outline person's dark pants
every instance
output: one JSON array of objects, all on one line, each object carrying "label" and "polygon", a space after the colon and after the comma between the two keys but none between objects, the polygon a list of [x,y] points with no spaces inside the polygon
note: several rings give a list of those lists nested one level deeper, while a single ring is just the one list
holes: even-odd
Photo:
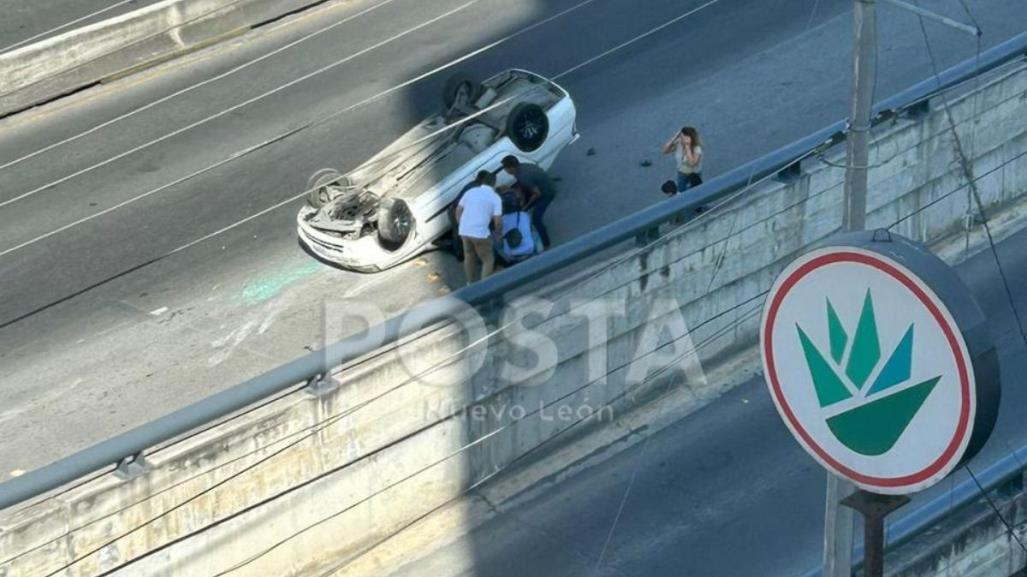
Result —
[{"label": "person's dark pants", "polygon": [[551,241],[543,221],[545,213],[554,197],[541,197],[532,207],[532,224],[537,231],[542,242],[544,248],[548,249],[551,245]]},{"label": "person's dark pants", "polygon": [[677,189],[680,194],[688,189],[702,184],[702,179],[701,174],[697,173],[686,174],[679,172],[677,174]]},{"label": "person's dark pants", "polygon": [[[700,185],[703,181],[700,173],[696,173],[686,174],[679,172],[677,174],[677,183],[678,193],[682,193],[689,189]],[[703,213],[704,207],[699,207],[695,210],[695,214]],[[680,224],[680,222],[676,222],[673,224]]]},{"label": "person's dark pants", "polygon": [[454,226],[452,229],[451,236],[452,248],[454,255],[458,261],[463,261],[464,257],[463,243],[458,231],[458,227]]},{"label": "person's dark pants", "polygon": [[455,257],[459,261],[463,261],[464,257],[463,244],[462,239],[459,234],[459,226],[455,214],[455,202],[453,207],[449,210],[449,217],[451,224],[451,248]]}]

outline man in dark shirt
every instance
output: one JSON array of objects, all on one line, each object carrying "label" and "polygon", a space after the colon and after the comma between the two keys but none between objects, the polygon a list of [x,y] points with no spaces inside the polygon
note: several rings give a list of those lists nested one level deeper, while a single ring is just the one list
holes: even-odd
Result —
[{"label": "man in dark shirt", "polygon": [[521,163],[514,155],[508,155],[502,159],[501,163],[504,170],[516,179],[518,184],[527,195],[525,210],[530,211],[532,215],[532,223],[539,235],[545,249],[549,249],[551,245],[550,239],[543,221],[544,215],[549,205],[555,197],[557,192],[555,184],[545,171],[537,165],[528,163]]}]

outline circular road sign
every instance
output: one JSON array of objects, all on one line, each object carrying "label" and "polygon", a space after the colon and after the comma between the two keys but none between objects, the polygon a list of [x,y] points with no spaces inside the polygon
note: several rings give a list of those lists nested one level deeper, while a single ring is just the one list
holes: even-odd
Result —
[{"label": "circular road sign", "polygon": [[922,490],[942,480],[981,447],[993,428],[999,397],[997,360],[984,315],[954,271],[922,246],[899,236],[879,232],[847,234],[825,248],[814,250],[792,262],[778,277],[766,300],[761,329],[762,358],[768,387],[781,418],[804,449],[831,472],[848,479],[867,491],[884,494],[904,494]]}]

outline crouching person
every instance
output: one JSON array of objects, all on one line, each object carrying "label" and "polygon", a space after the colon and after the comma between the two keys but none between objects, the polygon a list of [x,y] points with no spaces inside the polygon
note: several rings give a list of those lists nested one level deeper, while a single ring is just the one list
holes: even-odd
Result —
[{"label": "crouching person", "polygon": [[[660,235],[660,229],[658,225],[650,228],[636,236],[636,246],[645,246],[658,240]],[[678,195],[678,188],[674,181],[668,180],[661,185],[661,191],[668,200]],[[670,222],[673,226],[681,225],[685,222],[679,214],[673,218]]]},{"label": "crouching person", "polygon": [[492,237],[499,236],[502,226],[502,201],[495,189],[495,175],[487,172],[479,175],[481,184],[466,191],[456,207],[456,219],[464,253],[464,267],[468,285],[482,278],[486,278],[494,272],[495,258]]}]

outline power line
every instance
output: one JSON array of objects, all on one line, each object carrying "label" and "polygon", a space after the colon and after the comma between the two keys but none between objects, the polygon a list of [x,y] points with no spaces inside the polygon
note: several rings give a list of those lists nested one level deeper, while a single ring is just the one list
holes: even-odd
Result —
[{"label": "power line", "polygon": [[[378,399],[379,397],[372,399],[370,399],[358,406],[344,412],[323,422],[322,424],[312,428],[308,434],[284,447],[252,465],[214,486],[208,489],[208,491],[216,488],[233,479],[263,462],[292,447],[303,441],[306,438],[312,435],[340,419],[351,414],[358,409]],[[766,294],[765,292],[764,292],[731,307],[727,310],[720,313],[700,323],[696,328],[700,328],[722,316],[729,313],[738,308],[750,303],[755,299],[757,299]],[[443,364],[439,364],[430,368],[415,376],[396,387],[403,386],[412,382],[419,378],[444,366]],[[159,518],[167,515],[188,503],[202,495],[202,494],[194,497],[187,501],[176,506],[169,510],[164,512],[157,518],[150,520],[142,526],[144,526],[159,519]],[[643,358],[660,350],[669,346],[673,346],[679,339],[675,339],[670,342],[663,345],[659,346],[648,353],[638,358]],[[611,371],[607,372],[605,376],[607,376],[621,370],[630,364],[635,362],[639,359],[633,359],[631,362],[618,367]],[[466,347],[450,356],[453,358],[459,357],[463,353],[470,349]],[[729,328],[735,326],[748,318],[748,315],[743,315],[743,317],[735,321]],[[127,533],[129,534],[122,535],[104,545],[106,546],[132,533]],[[503,329],[499,329],[486,336],[486,340],[501,331]],[[72,563],[74,563],[94,553],[100,549],[99,547],[97,550],[89,553],[77,560]],[[795,206],[794,204],[776,213],[779,214],[784,212]],[[723,330],[712,338],[711,339],[719,337]],[[826,188],[825,191],[838,186],[836,185]],[[700,349],[707,343],[712,341],[704,341],[704,345],[699,346]],[[143,527],[136,527],[131,532],[138,530]],[[679,355],[676,360],[680,360],[683,355]],[[725,238],[715,242],[722,242],[726,240]],[[810,199],[804,199],[799,202],[805,202]],[[666,366],[673,366],[673,361]],[[443,360],[441,363],[445,363],[449,361]],[[585,386],[589,386],[593,383],[590,383]],[[602,294],[600,296],[596,298],[602,298]],[[711,214],[709,212],[702,214]],[[739,231],[739,234],[745,231]],[[471,346],[475,346],[473,342]],[[685,354],[689,354],[687,351]],[[658,376],[661,373],[657,373]],[[726,204],[726,202],[721,204]],[[223,522],[223,520],[218,522]]]},{"label": "power line", "polygon": [[[328,419],[319,425],[312,427],[308,434],[292,443],[288,444],[280,450],[282,451],[286,450],[319,431],[340,419],[350,414],[360,408],[378,399],[380,396],[370,399],[360,405]],[[756,299],[760,298],[766,294],[765,290],[764,292],[756,295],[739,303],[720,313],[701,322],[696,328],[700,328],[724,315],[729,313],[752,302]],[[607,376],[616,372],[635,362],[664,348],[675,345],[680,339],[680,337],[665,344],[657,347],[651,351],[611,371],[607,372],[605,376]],[[464,348],[450,356],[450,359],[455,358],[459,358],[463,353],[468,351],[472,347],[483,342],[487,342],[488,339],[500,332],[510,325],[506,325],[506,326],[491,332],[489,335],[486,335],[485,339],[472,344]],[[443,360],[442,362],[424,371],[390,390],[404,386],[431,372],[437,370],[449,362],[447,360]],[[280,451],[276,451],[264,459],[237,473],[237,474],[210,488],[212,490],[220,486],[224,483],[247,471],[265,461],[281,453]],[[161,514],[160,517],[153,519],[144,524],[144,526],[170,513],[191,501],[192,499],[200,497],[197,495],[189,501],[184,502]],[[804,202],[808,202],[809,198],[799,200],[799,203],[795,203],[781,210],[767,218],[772,218],[777,215],[789,210],[798,204]],[[142,527],[136,527],[129,533],[122,535],[107,543],[106,546],[124,537],[141,528]],[[742,315],[744,316],[728,327],[732,327],[748,319],[750,315]],[[719,207],[725,205],[738,196],[737,192],[736,195],[717,206],[714,210]],[[719,240],[709,246],[717,243],[726,241],[730,236],[734,236],[736,234],[733,231],[730,235],[724,239]],[[837,184],[824,189],[820,194],[837,187]],[[711,337],[711,339],[719,337],[724,329],[722,329],[715,337]],[[85,558],[99,550],[98,548],[97,550],[86,554]],[[740,234],[750,227],[746,227],[743,231],[739,231],[737,234]],[[684,355],[679,355],[676,360],[680,360]],[[674,366],[673,362],[664,367]],[[714,211],[710,211],[702,214],[707,215]],[[739,192],[744,192],[749,188],[747,187]],[[605,295],[599,295],[595,300],[604,296]],[[584,386],[589,386],[593,383],[590,383]],[[388,393],[388,391],[381,394],[383,395]],[[765,218],[760,221],[761,222],[767,219]],[[686,351],[686,355],[691,353]],[[661,375],[658,371],[657,376]],[[707,343],[711,341],[703,341]],[[246,456],[238,458],[241,459]],[[604,269],[609,267],[603,267]],[[77,560],[73,562],[74,564]]]},{"label": "power line", "polygon": [[[344,417],[369,404],[374,401],[379,399],[386,395],[427,375],[447,365],[455,359],[458,360],[464,353],[481,344],[486,343],[493,337],[501,333],[514,324],[515,323],[511,322],[492,331],[482,339],[472,343],[458,351],[455,352],[450,355],[431,368],[427,369],[390,389],[381,393],[375,397],[367,400],[359,405],[341,414],[331,418],[324,422],[323,426],[315,425],[308,428],[309,436],[319,431],[333,423],[337,420]],[[709,319],[700,323],[696,328],[700,328],[709,322],[711,322],[732,311],[741,306],[751,303],[753,299],[760,298],[764,293],[761,294],[747,299],[732,307],[715,315]],[[593,302],[604,297],[609,294],[626,285],[620,285],[611,289],[593,298],[590,302]],[[603,267],[598,271],[589,276],[590,279],[601,273],[602,271],[607,270],[622,261],[615,261]],[[663,345],[646,354],[638,358],[643,358],[654,352],[671,345],[677,342],[678,338],[668,343]],[[235,458],[230,462],[236,462],[263,450],[265,449],[258,449],[239,457]],[[727,204],[732,199],[727,199],[722,203],[714,207],[713,211],[720,206]],[[628,365],[624,365],[612,371],[607,373],[607,375],[622,369]],[[578,304],[572,309],[571,313],[578,308],[585,305]],[[124,534],[115,539],[115,541],[124,537],[131,533]],[[739,191],[733,198],[747,190],[748,188]],[[242,414],[250,413],[253,410],[251,409]],[[177,486],[188,481],[184,481],[175,485]],[[300,434],[306,431],[301,431],[293,434]],[[289,436],[286,437],[275,442],[280,442]],[[163,491],[170,490],[170,488],[167,488]],[[703,214],[706,215],[711,213],[709,212]],[[188,438],[194,436],[190,434]],[[108,545],[114,541],[106,543]],[[678,359],[682,358],[679,354]],[[723,241],[715,241],[719,243]],[[633,363],[639,359],[635,359]],[[667,264],[674,264],[672,262]],[[90,553],[85,556],[91,555]],[[634,281],[628,281],[629,283]],[[127,506],[123,510],[128,508]],[[659,376],[660,372],[657,373]]]},{"label": "power line", "polygon": [[[941,99],[956,151],[960,159],[960,166],[964,174],[965,179],[977,207],[993,258],[1007,298],[1017,324],[1021,338],[1027,348],[1027,333],[1024,329],[1024,324],[1018,309],[1015,303],[1009,281],[1000,258],[991,230],[984,204],[982,200],[976,183],[977,179],[974,175],[972,158],[968,158],[957,130],[957,125],[955,121],[946,95],[942,92]],[[925,45],[936,81],[940,84],[940,71],[926,29],[922,16],[918,19]],[[978,68],[975,78],[980,78],[980,35],[977,39],[977,58]],[[967,6],[963,4],[972,20],[976,22]],[[971,124],[972,136],[974,128]]]},{"label": "power line", "polygon": [[[411,383],[447,365],[451,360],[458,359],[466,352],[476,346],[486,342],[496,335],[502,332],[513,323],[508,324],[493,331],[488,334],[482,339],[471,344],[452,354],[446,359],[444,359],[434,366],[427,369],[394,387],[340,414],[328,419],[321,424],[310,428],[308,433],[296,441],[282,448],[282,452],[295,445],[335,422],[391,392]],[[750,303],[755,299],[760,298],[767,293],[764,292],[743,301],[713,316],[699,324],[696,329],[701,328],[710,322],[718,319],[724,315]],[[659,346],[647,353],[606,373],[604,377],[619,371],[636,362],[640,359],[648,356],[664,348],[675,345],[683,336]],[[728,327],[719,331],[706,342],[711,342],[720,336],[727,330],[744,321],[746,317],[743,317]],[[170,510],[162,513],[159,517],[144,523],[144,526],[178,509],[194,499],[190,500],[175,506]],[[104,547],[127,536],[142,527],[137,527],[108,542]],[[686,355],[691,353],[687,351],[682,355],[678,355],[674,361],[656,373],[657,377],[664,372],[667,366],[673,366],[673,363],[681,359]],[[102,546],[72,562],[72,564],[93,554],[102,548]],[[603,297],[616,289],[616,287],[592,299],[593,302]],[[569,394],[573,394],[597,382],[593,381]],[[235,459],[239,460],[259,451],[254,451],[249,454]],[[276,452],[264,459],[265,461],[280,453]],[[225,483],[238,475],[233,475],[231,478],[224,480]],[[210,488],[211,491],[223,483],[221,483]],[[558,401],[566,397],[566,396],[556,400]],[[242,471],[238,473],[241,474],[246,471]]]},{"label": "power line", "polygon": [[810,15],[805,26],[804,33],[809,31],[813,24],[819,6],[820,0],[814,0]]},{"label": "power line", "polygon": [[[950,106],[946,97],[942,93],[942,102],[957,153],[967,186],[980,214],[988,243],[1008,301],[1016,321],[1020,337],[1027,348],[1027,334],[1015,303],[1008,279],[998,253],[997,247],[992,234],[983,202],[976,184],[978,177],[973,174],[973,151],[969,159],[963,149]],[[1004,526],[1008,535],[1015,540],[1022,551],[1027,555],[1027,548],[980,482],[968,464],[964,467],[996,516]],[[940,77],[937,63],[922,17],[919,22],[926,49],[930,59],[936,80]],[[978,71],[975,77],[978,82],[978,87],[973,97],[973,105],[975,113],[979,90],[981,39],[978,33],[976,44]],[[964,1],[959,0],[967,15],[976,26],[977,20]],[[971,147],[975,139],[975,126],[971,124]],[[999,166],[1005,166],[1014,160],[1024,156],[1026,151]]]},{"label": "power line", "polygon": [[[227,227],[226,228],[206,236],[197,239],[187,244],[174,249],[174,251],[167,253],[156,259],[159,260],[170,256],[182,251],[186,248],[222,232],[229,229],[268,213],[272,210],[282,205],[295,200],[305,195],[311,191],[304,191],[298,195],[263,210],[259,213]],[[505,331],[514,322],[509,322],[494,331],[488,335],[486,337],[483,341],[471,344],[456,352],[451,354],[448,358],[442,361],[443,364],[465,352],[474,346],[486,341],[493,336]],[[715,210],[721,206],[729,203],[734,198],[748,191],[749,187],[754,186],[767,179],[766,178],[754,183],[750,182],[746,189],[740,190],[735,194],[730,197],[725,199],[719,204],[713,207],[701,215],[700,218],[709,218],[711,214],[713,214]],[[604,272],[624,262],[627,259],[621,259],[619,260],[613,261],[594,272],[583,280],[580,282],[585,282],[589,279],[595,278]],[[634,282],[638,278],[635,278],[618,285],[612,287],[607,291],[594,298],[590,302],[594,302],[620,289],[627,284]],[[734,235],[730,234],[726,237],[715,241],[700,249],[696,253],[710,246],[713,246],[721,242],[724,242]],[[155,260],[151,260],[144,264],[133,268],[118,275],[115,278],[119,277],[128,272],[134,271],[147,265],[152,264]],[[234,462],[250,456],[263,450],[255,450],[255,451],[236,458],[229,462]],[[796,205],[797,204],[792,204],[777,213],[758,222],[763,222],[768,219],[783,213],[783,211],[787,210]],[[254,410],[264,406],[264,405],[274,399],[268,399],[267,401],[256,407],[240,414],[241,415],[249,414]],[[579,303],[569,309],[568,314],[573,314],[573,312],[586,305],[584,305]],[[668,266],[681,261],[681,260],[686,259],[695,253],[691,253],[679,259],[668,263]],[[386,394],[395,390],[399,386],[403,386],[410,383],[407,381],[381,394]],[[662,242],[673,236],[677,236],[677,234],[670,234],[659,239],[658,242]],[[699,219],[690,222],[677,233],[680,234],[688,226],[695,224]],[[169,488],[166,488],[159,493],[172,489],[184,483],[188,482],[189,478],[186,481]],[[207,429],[201,429],[194,433],[183,438],[189,438]],[[809,196],[807,199],[823,193],[824,191]],[[629,256],[629,258],[637,253],[632,252]],[[648,247],[650,249],[657,243],[654,243]],[[419,374],[423,376],[431,371]],[[119,510],[123,510],[131,506],[129,505]],[[372,356],[367,359],[368,361],[376,356]],[[7,325],[5,324],[0,326],[0,329]],[[745,232],[748,228],[738,233]],[[72,297],[69,297],[59,302],[66,300]],[[281,396],[290,393],[283,393]],[[833,187],[829,187],[829,189],[824,189],[826,191]],[[798,158],[795,162],[799,162]],[[292,435],[287,435],[287,438]]]},{"label": "power line", "polygon": [[[379,399],[388,391],[341,412],[337,415],[324,419],[299,438],[274,451],[213,485],[160,513],[156,516],[77,557],[60,568],[50,573],[45,577],[52,577],[100,551],[104,548],[146,527],[190,503],[250,471],[262,464],[307,440],[334,423]],[[179,537],[100,575],[102,576],[110,574],[174,544],[245,513],[271,501],[293,492],[354,464],[349,462],[332,469],[274,496],[248,506],[202,528]],[[378,492],[362,500],[363,502],[447,460],[501,432],[524,419],[520,419],[487,434],[465,445],[441,459],[399,480]],[[594,379],[546,405],[547,407],[566,399],[600,381],[606,377],[622,370],[662,349],[690,336],[690,332],[610,370],[601,377]],[[698,329],[732,311],[751,303],[753,299],[748,299],[699,323],[694,329]],[[405,381],[391,390],[395,390],[413,382],[442,366],[438,364]],[[358,459],[360,461],[367,459],[395,445],[404,439],[399,439],[376,449]],[[706,344],[711,342],[723,334],[727,329],[723,329],[686,354],[696,353]],[[327,520],[342,514],[358,504],[357,503],[299,532],[301,533]],[[290,537],[255,557],[249,559],[243,565],[253,561],[295,536]],[[680,355],[665,366],[671,366],[683,356]],[[544,408],[526,414],[533,416]],[[627,395],[631,391],[624,391],[617,398]],[[442,419],[453,418],[459,411]],[[469,346],[451,356],[467,351]],[[228,571],[230,572],[242,566],[240,565]]]},{"label": "power line", "polygon": [[[300,535],[333,519],[345,513],[354,507],[403,482],[441,463],[473,446],[483,440],[504,430],[513,425],[506,425],[463,447],[455,453],[420,470],[386,488],[381,491],[312,524],[299,531],[292,534],[263,549],[259,552],[223,571],[218,573],[213,577],[223,577],[256,561]],[[568,430],[589,419],[587,417],[576,422],[571,426],[529,450],[526,454],[515,458],[512,462],[501,468],[484,479],[475,483],[461,491],[458,495],[437,506],[433,511],[454,501],[464,496],[488,480],[509,469],[524,458],[559,438]],[[597,379],[555,400],[547,406],[551,406],[570,397],[598,381]],[[691,350],[686,351],[685,355],[698,354],[699,349],[716,339],[712,337]],[[717,333],[714,337],[719,337],[745,320],[745,316]],[[608,407],[631,392],[626,390],[604,405]],[[637,359],[606,373],[602,379],[625,368],[636,361]],[[663,366],[661,370],[675,365],[684,356],[680,355]],[[647,378],[644,382],[650,382],[656,379],[662,373],[658,372],[656,376]],[[668,388],[673,385],[674,381],[668,381]],[[674,339],[672,343],[687,336]],[[541,410],[530,413],[532,416]],[[388,536],[385,540],[395,535],[395,533]],[[513,422],[519,423],[522,419]]]},{"label": "power line", "polygon": [[977,477],[967,464],[965,467],[966,470],[993,512],[1003,525],[1008,535],[1015,540],[1022,551],[1027,555],[1027,548],[1013,527],[1001,512],[994,501],[979,481]]},{"label": "power line", "polygon": [[[255,411],[296,392],[307,385],[303,384],[268,398],[242,412],[226,419],[211,423],[175,441],[180,442],[197,436],[215,427],[226,424]],[[167,493],[210,473],[210,471],[197,473],[157,490],[145,497],[140,498],[128,504],[122,506],[106,514],[102,519],[106,519],[122,513],[151,499]],[[6,562],[11,562],[48,546],[67,537],[67,536],[99,521],[93,520],[84,524],[72,527],[67,527],[58,535],[10,558]],[[111,470],[103,470],[88,478],[56,493],[49,498],[57,498],[87,483],[112,472]],[[225,468],[259,453],[265,452],[269,447],[262,447],[248,452],[219,464],[219,468]],[[303,434],[317,426],[311,425],[307,427],[284,436],[271,444],[276,444]],[[26,509],[39,503],[25,504]]]},{"label": "power line", "polygon": [[[591,574],[598,575],[618,525],[644,459],[652,435],[647,435],[624,492],[621,499],[616,513]],[[716,260],[714,269],[707,284],[706,293],[708,295],[714,283],[728,250],[728,241],[733,235],[738,219],[738,213],[736,212],[727,236],[724,240],[724,247],[720,257]],[[807,32],[813,23],[820,0],[816,0],[812,7],[810,16],[806,26]],[[749,183],[743,190],[750,188],[752,184],[752,174],[749,175]],[[794,160],[792,164],[800,163],[802,158]],[[756,224],[754,223],[745,228],[749,229]],[[809,198],[802,200],[807,203]]]},{"label": "power line", "polygon": [[[889,230],[929,209],[953,195],[969,187],[971,183],[965,182],[955,188],[938,196],[907,214],[894,221],[885,228]],[[1019,160],[1027,155],[1027,149],[1010,158],[1002,163],[975,177],[975,180],[980,180],[1004,168],[1010,164]]]}]

